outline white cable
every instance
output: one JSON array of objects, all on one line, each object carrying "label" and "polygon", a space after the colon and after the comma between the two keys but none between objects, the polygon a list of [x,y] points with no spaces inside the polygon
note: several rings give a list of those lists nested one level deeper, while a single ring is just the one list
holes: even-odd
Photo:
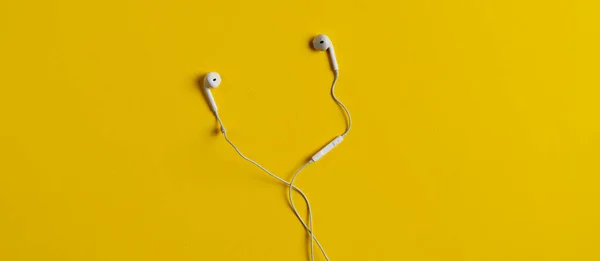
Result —
[{"label": "white cable", "polygon": [[[310,160],[300,167],[294,174],[290,182],[288,182],[272,173],[255,161],[245,156],[229,138],[223,123],[218,113],[215,110],[215,115],[220,125],[221,130],[226,140],[242,158],[258,167],[272,177],[283,183],[287,184],[289,188],[288,192],[290,205],[295,214],[309,235],[311,240],[310,244],[311,246],[311,260],[315,261],[314,250],[314,243],[317,244],[326,260],[330,261],[324,249],[313,233],[313,224],[312,211],[309,200],[305,193],[294,185],[295,180],[301,171],[314,161]],[[334,70],[334,80],[331,89],[331,95],[335,102],[345,111],[347,118],[347,128],[341,136],[344,137],[349,133],[352,125],[352,120],[350,112],[342,102],[335,96],[335,88],[339,75],[338,70]],[[296,208],[293,201],[293,189],[300,193],[306,203],[309,217],[307,223],[305,222]]]},{"label": "white cable", "polygon": [[[339,71],[335,69],[334,74],[334,80],[332,84],[331,90],[331,94],[334,100],[345,112],[347,116],[347,126],[345,132],[340,136],[345,137],[351,129],[352,121],[351,114],[344,104],[335,96],[335,88],[337,81],[339,77]],[[297,177],[302,170],[314,161],[310,160],[299,168],[294,174],[289,184],[289,188],[288,192],[290,205],[291,205],[292,209],[298,218],[301,219],[300,215],[297,210],[293,202],[293,193],[294,183]],[[310,221],[309,224],[309,228],[305,227],[308,233],[312,235],[313,229],[312,215],[309,210],[309,217]],[[311,260],[314,261],[314,255],[312,237],[311,240],[311,254],[312,252]],[[322,248],[321,249],[323,254],[326,260],[329,261],[329,259]]]},{"label": "white cable", "polygon": [[[300,215],[297,210],[294,204],[293,199],[293,194],[294,182],[299,173],[306,167],[314,161],[310,160],[307,162],[298,169],[294,174],[290,182],[289,187],[289,202],[294,213],[300,218]],[[312,236],[311,239],[311,260],[314,261],[314,244]],[[313,230],[313,224],[312,220],[310,220],[309,225],[309,229],[307,229],[307,233],[311,234]],[[328,257],[322,249],[322,252],[326,260],[329,261]],[[309,215],[309,219],[312,219],[312,215],[310,213]]]},{"label": "white cable", "polygon": [[[329,261],[324,249],[312,231],[312,212],[310,204],[308,198],[304,192],[292,184],[293,185],[289,187],[294,189],[301,194],[307,205],[307,210],[309,217],[308,226],[304,221],[300,215],[294,207],[293,209],[297,217],[300,221],[303,226],[309,234],[311,238],[311,250],[312,260],[314,260],[314,252],[313,241],[317,244],[327,261]],[[226,140],[242,158],[258,167],[266,173],[277,180],[290,186],[291,183],[283,179],[272,173],[262,166],[255,161],[244,155],[237,147],[229,138],[223,123],[217,111],[215,115],[218,121],[221,126],[221,130]],[[311,163],[309,161],[299,169],[294,175],[295,176],[306,166]]]},{"label": "white cable", "polygon": [[344,137],[347,135],[351,128],[352,124],[352,120],[351,115],[349,111],[343,103],[336,97],[335,92],[335,88],[337,81],[339,77],[339,71],[335,69],[334,74],[334,80],[332,84],[331,91],[331,93],[332,97],[337,104],[344,110],[347,116],[347,127],[345,131],[341,136]]}]

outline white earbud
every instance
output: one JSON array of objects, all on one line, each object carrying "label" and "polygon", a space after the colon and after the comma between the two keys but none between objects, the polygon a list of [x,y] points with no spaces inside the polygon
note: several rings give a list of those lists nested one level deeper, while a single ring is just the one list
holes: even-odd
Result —
[{"label": "white earbud", "polygon": [[221,78],[219,74],[215,72],[210,72],[208,73],[207,73],[204,79],[204,90],[210,106],[212,111],[216,113],[217,111],[217,106],[215,101],[211,93],[210,88],[217,88],[221,82]]},{"label": "white earbud", "polygon": [[322,51],[326,50],[328,51],[333,71],[338,71],[338,65],[333,45],[331,41],[327,36],[323,34],[318,34],[313,40],[313,46],[316,50],[320,50]]}]

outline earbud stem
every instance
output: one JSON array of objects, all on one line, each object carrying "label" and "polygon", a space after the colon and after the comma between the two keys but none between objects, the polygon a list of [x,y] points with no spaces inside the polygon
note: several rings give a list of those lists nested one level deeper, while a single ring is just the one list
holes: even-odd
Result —
[{"label": "earbud stem", "polygon": [[338,71],[338,65],[335,52],[333,45],[332,45],[326,50],[328,50],[329,56],[331,62],[332,70],[334,71]]},{"label": "earbud stem", "polygon": [[211,110],[216,113],[217,111],[217,106],[215,101],[209,88],[208,88],[205,83],[204,90],[205,94],[210,106]]}]

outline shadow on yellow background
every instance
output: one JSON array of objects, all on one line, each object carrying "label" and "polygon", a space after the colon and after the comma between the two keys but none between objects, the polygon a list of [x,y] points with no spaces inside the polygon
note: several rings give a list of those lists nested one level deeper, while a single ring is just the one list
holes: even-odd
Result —
[{"label": "shadow on yellow background", "polygon": [[344,130],[344,117],[328,95],[332,77],[326,55],[309,49],[307,43],[316,33],[327,33],[335,44],[341,73],[337,93],[353,113],[355,125],[343,144],[304,172],[297,183],[310,196],[315,212],[315,232],[333,260],[600,260],[599,162],[600,150],[599,9],[596,1],[436,0],[414,1],[74,1],[70,0],[30,1],[4,0],[0,2],[0,160],[0,260],[307,260],[307,236],[286,203],[286,188],[237,156],[220,135],[215,134],[216,123],[194,81],[207,71],[219,71],[224,82],[213,92],[231,137],[244,152],[274,172],[288,179],[305,158]]}]

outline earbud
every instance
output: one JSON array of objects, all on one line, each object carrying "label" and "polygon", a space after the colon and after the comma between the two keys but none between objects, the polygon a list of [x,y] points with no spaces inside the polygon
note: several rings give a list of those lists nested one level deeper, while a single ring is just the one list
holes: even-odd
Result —
[{"label": "earbud", "polygon": [[338,65],[333,45],[329,38],[326,35],[322,34],[318,34],[313,40],[313,47],[317,50],[325,51],[326,50],[328,51],[333,71],[338,71]]},{"label": "earbud", "polygon": [[217,106],[215,101],[211,93],[210,88],[216,88],[220,85],[221,81],[221,78],[219,74],[215,72],[211,72],[207,73],[204,79],[204,90],[210,106],[212,111],[216,113],[217,111]]}]

